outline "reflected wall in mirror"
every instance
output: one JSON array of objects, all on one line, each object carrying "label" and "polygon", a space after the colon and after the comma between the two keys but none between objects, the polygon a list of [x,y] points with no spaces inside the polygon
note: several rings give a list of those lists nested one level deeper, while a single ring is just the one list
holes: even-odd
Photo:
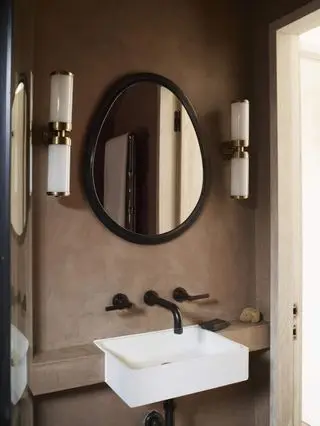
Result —
[{"label": "reflected wall in mirror", "polygon": [[92,208],[102,222],[117,234],[131,241],[139,243],[157,243],[166,241],[178,235],[192,223],[199,213],[203,201],[205,176],[203,152],[199,136],[198,125],[194,111],[180,89],[167,79],[153,74],[138,74],[124,78],[113,86],[99,109],[88,134],[88,146],[85,159],[85,179],[87,195]]},{"label": "reflected wall in mirror", "polygon": [[17,236],[21,236],[24,232],[26,224],[27,212],[27,157],[28,153],[27,138],[28,138],[27,131],[27,95],[25,83],[22,80],[17,86],[14,95],[12,107],[11,140],[11,224],[14,231]]}]

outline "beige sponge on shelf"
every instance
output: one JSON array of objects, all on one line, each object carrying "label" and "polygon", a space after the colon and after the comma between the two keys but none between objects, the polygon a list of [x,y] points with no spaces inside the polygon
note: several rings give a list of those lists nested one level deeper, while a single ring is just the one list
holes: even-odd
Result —
[{"label": "beige sponge on shelf", "polygon": [[257,323],[260,322],[261,318],[261,312],[257,309],[251,307],[248,307],[244,308],[240,316],[240,321],[243,322],[249,323],[249,322],[253,323]]}]

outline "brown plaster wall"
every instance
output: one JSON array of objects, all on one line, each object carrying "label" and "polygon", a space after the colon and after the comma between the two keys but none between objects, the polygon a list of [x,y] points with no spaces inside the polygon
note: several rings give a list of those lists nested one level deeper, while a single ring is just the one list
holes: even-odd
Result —
[{"label": "brown plaster wall", "polygon": [[[267,319],[270,307],[269,140],[269,87],[268,27],[271,22],[309,2],[305,0],[243,1],[232,0],[211,2],[191,0],[115,1],[58,1],[38,0],[35,70],[36,74],[36,132],[47,123],[48,114],[49,72],[60,67],[72,70],[76,74],[72,166],[72,196],[60,203],[45,196],[46,168],[46,149],[39,145],[35,151],[34,246],[35,262],[34,274],[36,346],[39,351],[90,342],[93,338],[167,327],[171,326],[171,317],[158,309],[148,309],[140,316],[105,315],[103,308],[115,292],[124,291],[138,304],[149,285],[167,297],[175,284],[183,284],[191,291],[209,291],[219,302],[209,307],[192,308],[192,317],[236,317],[242,306],[256,301]],[[197,110],[211,167],[211,182],[210,193],[200,219],[190,230],[178,239],[164,246],[154,247],[135,246],[120,240],[103,228],[91,213],[82,193],[80,182],[80,160],[86,126],[100,96],[110,82],[121,75],[132,71],[148,71],[160,73],[170,78],[183,89]],[[124,423],[139,424],[146,408],[130,410],[111,392],[102,387],[41,398],[37,404],[38,425],[86,425],[90,423],[120,425]],[[229,103],[236,97],[250,96],[252,107],[252,148],[256,156],[253,182],[255,203],[237,204],[228,199],[226,173],[218,155],[218,143],[229,136]],[[201,424],[246,425],[254,424],[252,396],[249,385],[245,384],[179,399],[178,420],[189,425]],[[269,391],[267,386],[269,363],[268,357],[253,358],[256,426],[268,426]]]},{"label": "brown plaster wall", "polygon": [[[36,133],[38,144],[34,153],[34,166],[37,174],[34,183],[34,286],[35,312],[34,322],[36,351],[42,351],[91,342],[95,338],[172,327],[171,315],[159,308],[146,308],[139,314],[104,313],[104,308],[118,291],[127,293],[134,303],[141,305],[143,292],[152,287],[165,297],[169,297],[174,287],[181,284],[191,292],[209,292],[217,302],[210,305],[183,307],[184,324],[203,318],[236,318],[244,306],[255,303],[254,211],[252,202],[236,203],[229,198],[227,172],[219,155],[219,143],[229,138],[230,102],[236,98],[247,97],[249,88],[250,31],[246,24],[248,17],[245,1],[229,0],[210,2],[203,0],[121,0],[113,1],[39,0],[37,6],[35,71],[36,75],[35,104]],[[197,222],[179,238],[164,245],[150,247],[134,245],[118,238],[103,227],[92,214],[81,189],[81,158],[86,128],[91,115],[104,90],[115,78],[133,71],[147,71],[163,74],[181,87],[197,111],[210,167],[210,188],[203,212]],[[60,67],[75,72],[71,197],[60,202],[46,197],[46,147],[42,146],[40,130],[48,121],[49,72]],[[101,387],[37,399],[37,419],[40,426],[106,425],[140,424],[147,407],[130,411],[110,390]],[[178,425],[200,425],[249,426],[254,425],[254,404],[249,383],[180,399],[177,413]]]},{"label": "brown plaster wall", "polygon": [[[231,99],[246,96],[248,86],[245,48],[246,34],[242,30],[241,10],[238,1],[211,2],[190,0],[168,1],[127,1],[91,2],[42,0],[38,2],[37,10],[35,71],[36,75],[35,102],[35,121],[38,129],[46,125],[48,118],[49,74],[52,69],[67,68],[75,72],[75,84],[72,159],[71,196],[61,202],[46,196],[46,147],[39,144],[35,150],[35,168],[37,175],[34,184],[35,201],[34,224],[34,255],[37,260],[34,270],[35,295],[37,302],[35,313],[35,340],[37,352],[91,342],[95,338],[169,327],[173,321],[169,313],[157,308],[145,309],[143,315],[105,314],[104,307],[118,291],[126,292],[135,303],[141,304],[144,291],[150,288],[156,289],[165,297],[169,297],[176,285],[183,285],[192,292],[208,292],[219,302],[209,307],[197,309],[199,314],[232,318],[238,316],[242,307],[254,301],[254,212],[249,203],[235,203],[229,197],[222,162],[218,155],[218,144],[229,136],[229,111]],[[210,159],[212,183],[203,213],[193,227],[179,238],[164,245],[150,247],[131,244],[120,239],[104,228],[93,215],[83,194],[81,184],[81,156],[83,151],[85,130],[93,110],[106,87],[117,77],[132,71],[149,71],[162,74],[176,82],[185,92],[197,110],[207,152]]]},{"label": "brown plaster wall", "polygon": [[[41,399],[37,411],[37,426],[86,426],[90,425],[99,426],[138,426],[143,425],[144,416],[152,410],[162,411],[161,403],[137,408],[130,408],[120,400],[116,394],[106,391],[101,387],[97,387],[78,392],[70,392],[55,396]],[[229,426],[253,426],[254,424],[251,389],[247,384],[238,384],[233,386],[222,388],[217,391],[210,391],[181,398],[176,400],[175,422],[176,426],[210,426],[214,425]]]}]

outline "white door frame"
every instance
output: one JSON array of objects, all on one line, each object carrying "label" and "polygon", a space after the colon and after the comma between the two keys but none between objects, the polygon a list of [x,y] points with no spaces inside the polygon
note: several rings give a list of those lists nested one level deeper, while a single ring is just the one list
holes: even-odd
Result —
[{"label": "white door frame", "polygon": [[[270,58],[270,149],[271,247],[271,366],[270,426],[301,426],[301,318],[299,312],[301,308],[302,276],[301,200],[300,129],[300,114],[299,35],[315,27],[320,25],[320,0],[314,0],[302,8],[270,25],[269,34]],[[296,318],[292,317],[294,303],[298,305],[298,314]],[[297,329],[297,339],[293,340],[293,328],[295,324]]]}]

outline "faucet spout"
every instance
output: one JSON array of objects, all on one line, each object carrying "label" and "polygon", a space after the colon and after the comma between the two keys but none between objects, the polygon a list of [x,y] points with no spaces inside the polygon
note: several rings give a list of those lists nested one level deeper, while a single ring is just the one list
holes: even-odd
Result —
[{"label": "faucet spout", "polygon": [[155,291],[150,290],[145,293],[144,298],[144,302],[149,306],[156,306],[154,305],[160,306],[168,310],[172,313],[173,317],[174,325],[174,333],[177,334],[182,334],[183,332],[182,320],[180,311],[176,304],[175,304],[160,297],[159,296]]}]

